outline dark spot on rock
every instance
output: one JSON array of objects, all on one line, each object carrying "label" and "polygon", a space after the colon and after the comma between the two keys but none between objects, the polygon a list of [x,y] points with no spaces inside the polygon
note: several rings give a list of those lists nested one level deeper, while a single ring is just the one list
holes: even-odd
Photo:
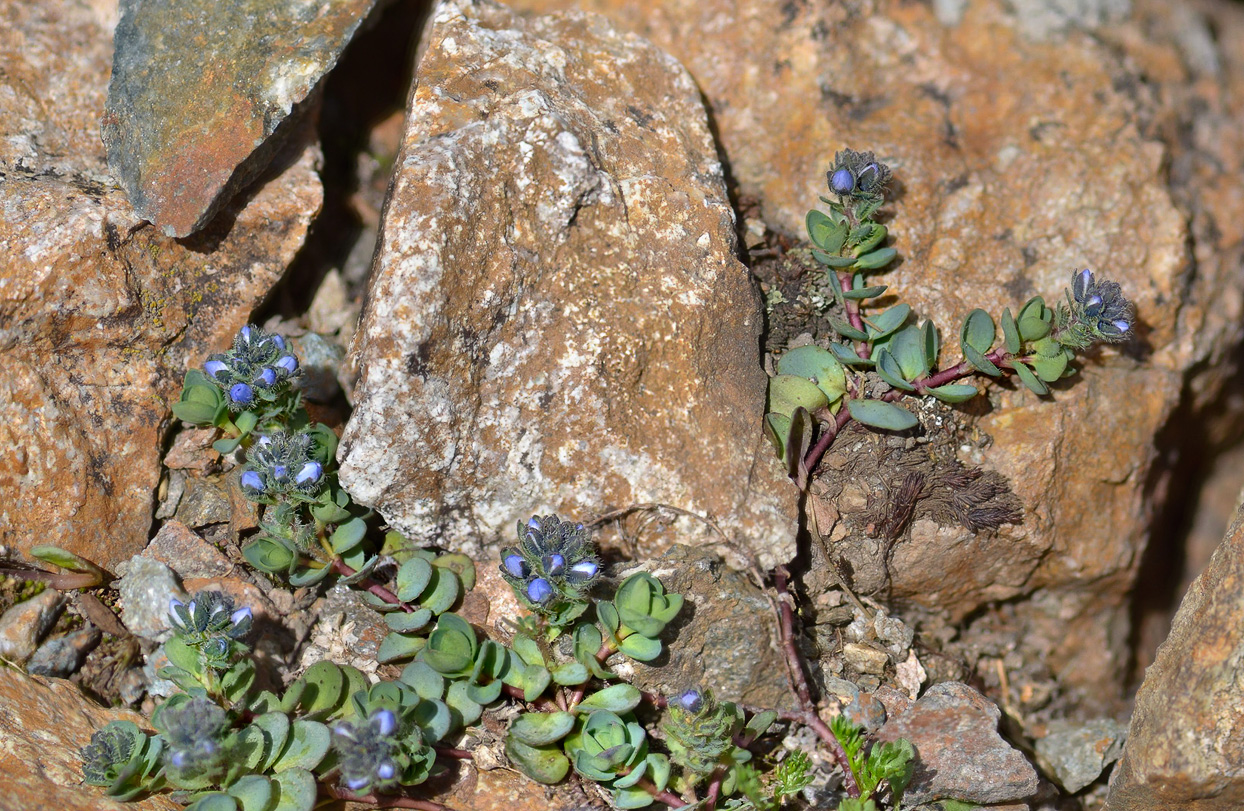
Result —
[{"label": "dark spot on rock", "polygon": [[633,105],[628,105],[627,111],[639,126],[650,131],[654,130],[652,123],[654,119],[652,115],[644,111]]},{"label": "dark spot on rock", "polygon": [[1033,287],[1029,279],[1021,272],[1018,272],[1009,280],[1003,283],[1004,288],[1012,298],[1018,301],[1027,299],[1033,291]]},{"label": "dark spot on rock", "polygon": [[969,176],[966,172],[958,175],[942,183],[942,194],[947,195],[953,194],[966,187],[969,182]]},{"label": "dark spot on rock", "polygon": [[919,86],[919,90],[922,95],[935,101],[948,109],[951,105],[951,99],[948,93],[942,90],[932,83],[926,83]]},{"label": "dark spot on rock", "polygon": [[426,340],[417,347],[415,351],[409,354],[406,359],[406,367],[408,374],[413,377],[417,376],[426,382],[429,370],[428,363],[430,355],[430,349]]},{"label": "dark spot on rock", "polygon": [[803,3],[798,0],[788,0],[781,6],[782,21],[780,27],[785,28],[789,27],[795,20],[798,16]]},{"label": "dark spot on rock", "polygon": [[496,80],[492,79],[488,79],[483,82],[484,86],[491,90],[495,92],[497,91],[500,85]]},{"label": "dark spot on rock", "polygon": [[1025,268],[1030,267],[1035,264],[1039,257],[1037,250],[1031,246],[1023,246],[1021,249],[1021,254],[1024,260]]}]

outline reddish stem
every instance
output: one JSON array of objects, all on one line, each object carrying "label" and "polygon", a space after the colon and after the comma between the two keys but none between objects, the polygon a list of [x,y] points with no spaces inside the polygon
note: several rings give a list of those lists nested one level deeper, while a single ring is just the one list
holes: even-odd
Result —
[{"label": "reddish stem", "polygon": [[[394,593],[382,585],[369,578],[365,578],[360,582],[365,585],[366,590],[388,603],[398,606],[407,613],[413,613],[415,609],[403,601]],[[342,576],[350,576],[356,574],[356,570],[346,564],[339,558],[335,558],[331,567]]]},{"label": "reddish stem", "polygon": [[[600,648],[595,655],[596,660],[603,666],[608,657],[618,650],[612,646],[610,642],[606,638],[602,643]],[[572,708],[582,701],[587,689],[587,681],[577,688],[568,701],[568,705]]]},{"label": "reddish stem", "polygon": [[[853,299],[843,299],[845,313],[850,324],[854,328],[862,332],[867,332],[862,317],[859,302]],[[855,345],[856,352],[859,357],[866,359],[871,357],[871,344],[866,340],[856,340]],[[839,283],[844,291],[851,290],[852,278],[850,273],[838,273]]]},{"label": "reddish stem", "polygon": [[434,748],[437,754],[460,760],[473,760],[473,755],[470,751],[461,749],[436,746]]},{"label": "reddish stem", "polygon": [[648,792],[657,801],[663,803],[672,808],[681,808],[687,805],[681,798],[667,790],[663,791],[658,789],[655,784],[645,778],[642,778],[634,784],[640,788]]},{"label": "reddish stem", "polygon": [[[535,701],[529,702],[538,709],[544,712],[555,712],[561,709],[556,702],[548,698],[538,697]],[[524,692],[520,689],[511,685],[502,685],[502,691],[507,695],[522,701],[526,701]]]},{"label": "reddish stem", "polygon": [[778,592],[780,618],[779,629],[782,645],[793,679],[796,696],[805,714],[800,720],[812,729],[828,747],[842,769],[844,776],[844,787],[850,797],[859,798],[861,793],[850,768],[849,760],[843,747],[827,724],[821,719],[812,698],[800,655],[794,637],[794,620],[793,601],[787,587],[789,575],[784,566],[779,566],[775,571],[775,588]]}]

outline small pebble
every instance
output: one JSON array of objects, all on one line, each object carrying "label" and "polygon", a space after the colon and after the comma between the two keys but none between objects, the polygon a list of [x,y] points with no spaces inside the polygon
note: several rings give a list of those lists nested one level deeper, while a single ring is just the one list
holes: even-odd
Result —
[{"label": "small pebble", "polygon": [[65,602],[64,595],[52,589],[46,589],[39,594],[11,607],[0,616],[0,657],[15,663],[23,663],[34,654],[40,641],[53,627]]},{"label": "small pebble", "polygon": [[171,635],[168,622],[169,603],[174,597],[184,601],[189,598],[179,584],[173,571],[166,565],[156,560],[140,555],[130,559],[125,575],[115,583],[120,595],[121,620],[134,635],[155,641],[163,641]]},{"label": "small pebble", "polygon": [[32,674],[62,678],[68,677],[78,670],[89,653],[99,642],[102,636],[101,632],[93,626],[89,626],[74,632],[48,640],[35,652],[28,662],[27,671]]}]

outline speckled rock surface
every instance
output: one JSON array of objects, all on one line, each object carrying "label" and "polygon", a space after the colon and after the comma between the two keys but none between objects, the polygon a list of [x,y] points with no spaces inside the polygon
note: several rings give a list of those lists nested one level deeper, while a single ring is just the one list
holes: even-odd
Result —
[{"label": "speckled rock surface", "polygon": [[1050,724],[1046,735],[1036,742],[1036,751],[1050,767],[1059,784],[1069,793],[1076,793],[1096,780],[1106,767],[1117,761],[1122,753],[1127,734],[1127,726],[1112,719],[1093,719],[1084,724],[1059,721]]},{"label": "speckled rock surface", "polygon": [[183,589],[172,569],[160,561],[139,554],[126,563],[124,575],[114,583],[120,599],[121,619],[129,631],[137,636],[156,641],[164,641],[171,633],[169,619],[170,601],[175,598],[184,602],[188,599],[187,590]]},{"label": "speckled rock surface", "polygon": [[0,667],[0,773],[5,777],[0,809],[63,809],[67,811],[172,811],[183,807],[166,796],[157,796],[134,803],[122,803],[107,799],[99,788],[82,785],[80,748],[88,744],[93,733],[113,720],[129,720],[150,731],[151,727],[145,718],[134,712],[102,708],[81,694],[77,687],[65,681],[28,676],[12,668]]},{"label": "speckled rock surface", "polygon": [[1002,739],[996,729],[1001,714],[999,708],[971,687],[958,682],[945,682],[933,686],[906,711],[892,716],[878,733],[879,740],[888,741],[905,738],[913,744],[917,755],[914,776],[904,799],[905,803],[917,804],[943,798],[961,800],[986,805],[1021,800],[1035,793],[1038,787],[1037,773],[1025,757]]},{"label": "speckled rock surface", "polygon": [[52,589],[45,589],[37,595],[10,607],[0,617],[0,658],[19,664],[24,662],[34,654],[42,638],[49,632],[59,616],[66,601],[65,595]]},{"label": "speckled rock surface", "polygon": [[321,204],[322,190],[315,170],[318,148],[303,141],[283,157],[282,168],[193,240],[175,242],[142,223],[108,175],[98,127],[106,90],[115,6],[107,0],[71,0],[53,5],[1,0],[0,17],[7,21],[0,37],[0,219],[0,352],[6,359],[0,377],[0,444],[9,449],[0,459],[0,544],[20,552],[48,539],[109,569],[145,546],[158,475],[162,428],[186,368],[226,343],[270,289],[302,243],[309,220]]},{"label": "speckled rock surface", "polygon": [[1244,693],[1241,689],[1241,675],[1244,671],[1244,511],[1238,511],[1225,539],[1183,599],[1167,640],[1162,644],[1138,692],[1123,756],[1114,773],[1106,807],[1112,811],[1222,811],[1244,806]]},{"label": "speckled rock surface", "polygon": [[298,126],[299,105],[309,96],[377,4],[377,0],[338,0],[326,4],[295,0],[208,0],[190,3],[173,0],[122,0],[120,20],[115,29],[115,54],[102,133],[112,171],[127,192],[137,214],[169,236],[184,237],[202,228],[230,198],[266,169],[290,129]]},{"label": "speckled rock surface", "polygon": [[[788,670],[777,642],[777,618],[770,603],[745,574],[728,568],[714,554],[679,545],[642,568],[659,578],[668,591],[684,595],[684,608],[662,636],[665,653],[651,664],[633,663],[635,683],[643,689],[669,696],[691,688],[710,687],[718,698],[759,706],[794,710],[799,708],[787,676]],[[632,568],[618,573],[619,580],[632,572]]]},{"label": "speckled rock surface", "polygon": [[69,676],[79,668],[92,648],[98,644],[101,638],[101,630],[89,625],[87,627],[46,641],[31,657],[27,665],[27,672],[34,675],[64,678]]},{"label": "speckled rock surface", "polygon": [[171,568],[182,578],[208,578],[225,576],[235,567],[219,549],[207,542],[179,521],[166,521],[144,551],[143,557],[153,559]]},{"label": "speckled rock surface", "polygon": [[[377,507],[389,523],[421,543],[440,543],[467,553],[503,543],[518,518],[554,511],[577,519],[636,502],[664,502],[716,518],[726,532],[747,540],[768,566],[793,553],[793,489],[781,481],[759,428],[766,384],[759,362],[760,308],[746,270],[735,258],[732,213],[697,88],[679,65],[641,39],[620,34],[599,17],[574,14],[524,19],[491,2],[458,0],[440,5],[429,28],[362,322],[352,350],[359,373],[354,412],[340,444],[341,480],[357,501]],[[645,536],[638,554],[652,557],[678,538],[709,538],[703,527],[686,519]]]},{"label": "speckled rock surface", "polygon": [[[1031,595],[1015,635],[1091,704],[1116,705],[1123,691],[1101,690],[1102,683],[1121,684],[1127,656],[1129,590],[1169,479],[1158,445],[1172,441],[1164,430],[1183,397],[1196,415],[1235,367],[1221,362],[1241,340],[1244,306],[1238,275],[1244,244],[1244,194],[1235,180],[1244,166],[1244,10],[1229,2],[1161,3],[1096,3],[911,3],[889,0],[851,4],[773,0],[515,0],[515,6],[541,13],[572,7],[600,11],[624,28],[650,38],[683,62],[703,90],[740,194],[757,200],[763,221],[782,232],[800,235],[805,213],[823,190],[827,164],[843,146],[874,150],[893,164],[899,182],[889,224],[902,261],[882,281],[952,334],[968,311],[980,305],[996,313],[1037,293],[1056,300],[1074,268],[1089,266],[1119,280],[1138,303],[1141,340],[1124,351],[1107,350],[1045,403],[1024,392],[993,386],[990,408],[977,425],[992,441],[963,457],[1009,475],[1025,506],[1025,521],[993,542],[962,533],[929,546],[894,549],[894,595],[963,616],[989,602]],[[1051,14],[1064,7],[1061,23],[1036,30],[1024,21],[1034,5]],[[953,341],[945,341],[944,361],[957,361]],[[1079,26],[1111,20],[1092,36]]]}]

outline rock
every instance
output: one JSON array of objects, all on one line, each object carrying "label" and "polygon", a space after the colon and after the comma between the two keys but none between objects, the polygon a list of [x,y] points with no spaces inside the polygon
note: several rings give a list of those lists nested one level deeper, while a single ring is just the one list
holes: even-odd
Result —
[{"label": "rock", "polygon": [[0,59],[0,235],[6,260],[0,267],[0,352],[6,360],[0,379],[0,443],[9,450],[0,457],[0,544],[22,552],[48,539],[109,569],[147,545],[165,424],[187,367],[225,346],[278,279],[303,242],[308,223],[321,204],[322,189],[314,168],[319,153],[305,132],[268,179],[225,208],[227,213],[194,239],[177,242],[144,225],[109,177],[99,131],[110,63],[113,4],[108,0],[68,0],[48,14],[22,0],[0,0],[6,46]]},{"label": "rock", "polygon": [[162,641],[170,636],[169,613],[171,600],[175,598],[184,602],[189,599],[186,590],[182,588],[172,569],[155,559],[140,555],[133,558],[129,561],[124,574],[115,584],[119,597],[122,621],[130,632],[137,636],[154,641]]},{"label": "rock", "polygon": [[1107,806],[1110,811],[1182,810],[1213,811],[1239,808],[1244,802],[1244,736],[1239,729],[1244,713],[1244,694],[1240,686],[1244,651],[1244,511],[1237,511],[1225,538],[1184,597],[1167,638],[1147,672],[1137,695],[1123,756],[1113,775]]},{"label": "rock", "polygon": [[40,641],[53,627],[66,601],[64,595],[54,589],[45,589],[33,597],[11,607],[0,616],[0,658],[19,664],[24,662],[34,654]]},{"label": "rock", "polygon": [[785,660],[777,646],[777,619],[767,598],[745,575],[726,566],[711,553],[677,544],[656,561],[617,573],[618,582],[642,568],[661,580],[667,591],[684,595],[684,606],[662,636],[665,652],[650,665],[634,662],[634,682],[643,689],[670,696],[692,687],[710,687],[718,698],[778,709],[797,709],[797,703],[788,680]]},{"label": "rock", "polygon": [[27,672],[34,675],[65,678],[76,672],[80,668],[86,657],[101,639],[101,632],[93,626],[87,627],[49,640],[39,647],[27,664]]},{"label": "rock", "polygon": [[136,213],[170,237],[184,237],[201,229],[237,193],[267,168],[286,137],[299,126],[309,96],[377,4],[375,0],[347,0],[325,4],[259,0],[226,0],[193,4],[168,0],[122,0],[120,20],[115,28],[115,55],[102,129],[109,165],[131,200]]},{"label": "rock", "polygon": [[[991,386],[991,407],[978,426],[993,442],[961,460],[1007,474],[1025,507],[1024,523],[997,534],[940,539],[935,547],[896,545],[889,584],[894,596],[964,617],[986,605],[1021,598],[1016,636],[1033,658],[1044,657],[1086,706],[1117,706],[1123,697],[1130,587],[1171,480],[1159,448],[1176,444],[1162,432],[1183,404],[1176,428],[1229,409],[1206,410],[1235,368],[1225,360],[1244,335],[1244,296],[1236,272],[1244,252],[1244,197],[1234,180],[1244,169],[1244,144],[1238,123],[1244,107],[1244,9],[1227,2],[1176,4],[1136,0],[1133,15],[1103,28],[1099,39],[1074,30],[1048,42],[1032,42],[1016,4],[995,0],[966,4],[881,1],[859,9],[821,0],[799,3],[775,0],[514,0],[519,9],[545,14],[571,5],[605,13],[621,27],[649,38],[683,62],[703,91],[741,197],[757,200],[763,222],[785,234],[802,235],[804,215],[825,189],[825,171],[837,148],[873,149],[893,164],[900,182],[888,222],[902,262],[885,273],[884,284],[952,336],[969,310],[981,306],[996,314],[1036,293],[1057,300],[1073,269],[1088,266],[1118,280],[1138,304],[1143,334],[1133,346],[1104,352],[1043,403],[1023,391]],[[943,364],[958,361],[955,340],[944,341]]]},{"label": "rock", "polygon": [[861,673],[881,675],[889,661],[889,655],[869,645],[852,642],[843,645],[842,653],[846,663]]},{"label": "rock", "polygon": [[88,744],[93,733],[113,720],[129,720],[150,731],[149,722],[138,713],[101,707],[84,696],[72,683],[26,675],[14,668],[0,668],[0,774],[5,775],[4,794],[0,806],[13,809],[53,808],[68,811],[175,811],[183,806],[166,796],[155,796],[138,802],[122,803],[106,798],[100,788],[82,784],[80,749]]},{"label": "rock", "polygon": [[382,615],[368,605],[357,590],[343,586],[333,586],[312,610],[317,618],[310,632],[309,642],[302,651],[299,672],[324,659],[344,664],[350,664],[375,678],[379,665],[376,659],[380,644],[390,631]]},{"label": "rock", "polygon": [[939,799],[954,799],[987,805],[1021,800],[1036,792],[1038,785],[1037,773],[1029,762],[998,735],[997,726],[1001,713],[995,705],[975,690],[962,683],[946,682],[933,686],[905,712],[891,716],[878,734],[879,740],[888,741],[904,738],[912,742],[917,754],[913,780],[904,798],[905,803],[917,804]]},{"label": "rock", "polygon": [[221,551],[205,541],[181,522],[175,520],[165,522],[143,553],[145,557],[161,562],[175,571],[181,578],[213,578],[228,574],[235,567]]},{"label": "rock", "polygon": [[[697,87],[675,62],[641,39],[620,34],[597,16],[573,14],[524,19],[489,1],[453,0],[439,5],[430,24],[362,321],[352,351],[359,372],[353,413],[340,445],[341,482],[357,501],[376,507],[391,525],[422,543],[445,543],[481,558],[508,540],[516,520],[547,511],[580,518],[640,502],[664,502],[714,518],[726,533],[750,544],[767,567],[793,555],[793,489],[783,482],[759,429],[766,384],[757,353],[762,314],[746,270],[736,259],[732,212]],[[719,540],[697,522],[684,518],[643,538],[642,555],[657,555],[677,539]]]},{"label": "rock", "polygon": [[203,475],[212,466],[217,456],[212,450],[211,446],[218,434],[217,428],[187,428],[178,433],[164,459],[164,466],[172,470],[191,470]]},{"label": "rock", "polygon": [[1037,754],[1048,764],[1059,784],[1069,793],[1076,793],[1096,780],[1105,768],[1118,759],[1122,753],[1127,734],[1127,726],[1106,717],[1081,724],[1059,721],[1049,723],[1047,735],[1036,742]]}]

